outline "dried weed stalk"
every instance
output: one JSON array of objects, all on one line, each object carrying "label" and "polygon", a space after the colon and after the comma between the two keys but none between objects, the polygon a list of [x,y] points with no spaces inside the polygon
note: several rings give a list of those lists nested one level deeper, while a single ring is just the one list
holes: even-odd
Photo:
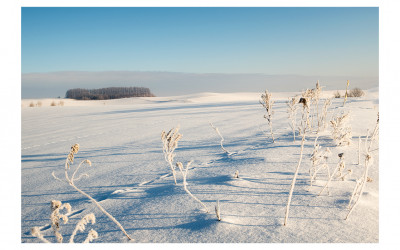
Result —
[{"label": "dried weed stalk", "polygon": [[297,103],[299,102],[299,99],[295,97],[293,97],[288,99],[287,104],[288,107],[287,110],[289,117],[290,122],[289,124],[292,130],[293,134],[293,140],[295,143],[296,135],[296,129],[297,123],[296,119],[298,107]]},{"label": "dried weed stalk", "polygon": [[350,118],[350,114],[348,111],[348,113],[338,116],[331,121],[330,122],[333,129],[332,132],[332,137],[335,142],[337,146],[347,146],[351,144],[352,132],[351,126],[349,123]]},{"label": "dried weed stalk", "polygon": [[268,90],[265,90],[265,93],[261,95],[260,104],[265,108],[267,113],[264,116],[264,117],[268,122],[270,129],[271,136],[274,144],[275,141],[272,129],[272,121],[271,119],[274,112],[272,111],[272,107],[274,103],[274,102],[271,98],[271,93],[268,92]]},{"label": "dried weed stalk", "polygon": [[[99,202],[98,202],[88,194],[83,191],[76,186],[74,182],[85,176],[88,177],[88,175],[86,174],[82,174],[78,177],[75,177],[78,171],[83,164],[87,164],[87,165],[91,166],[91,162],[88,160],[83,160],[73,172],[71,178],[69,175],[69,170],[71,170],[70,164],[73,163],[74,157],[75,154],[78,153],[79,149],[79,144],[76,144],[71,147],[71,150],[67,157],[65,164],[65,178],[67,183],[71,186],[77,191],[86,197],[92,202],[108,217],[114,222],[127,237],[129,240],[133,240],[128,234],[119,222],[101,206]],[[55,176],[54,171],[52,174],[54,178],[60,181],[64,181]]]},{"label": "dried weed stalk", "polygon": [[183,177],[183,185],[184,189],[192,198],[198,202],[205,208],[207,214],[209,211],[205,205],[196,197],[188,190],[187,185],[187,177],[188,169],[192,162],[193,161],[189,161],[184,169],[182,162],[177,162],[176,164],[180,171]]},{"label": "dried weed stalk", "polygon": [[308,103],[306,98],[301,98],[300,101],[303,105],[303,108],[302,117],[299,129],[300,134],[302,137],[301,145],[300,158],[297,166],[291,183],[291,187],[289,193],[289,195],[286,207],[285,217],[284,222],[284,227],[285,225],[286,227],[289,214],[289,211],[292,197],[297,177],[301,163],[304,149],[305,138],[308,125],[309,117],[309,108]]},{"label": "dried weed stalk", "polygon": [[[63,243],[63,237],[61,231],[60,221],[63,220],[65,225],[68,221],[68,215],[71,214],[71,207],[69,203],[62,204],[62,201],[52,200],[51,203],[51,213],[50,217],[51,221],[51,227],[58,243]],[[78,231],[84,232],[86,224],[90,222],[95,225],[95,215],[92,213],[83,217],[77,224],[75,229],[72,234],[70,238],[69,243],[74,243],[74,239]],[[31,230],[31,235],[39,239],[45,243],[51,243],[50,241],[44,238],[40,231],[40,227],[33,227]],[[82,243],[88,243],[98,238],[98,234],[95,230],[91,229],[88,234],[87,239]],[[68,212],[65,214],[61,214],[60,211],[65,210]]]},{"label": "dried weed stalk", "polygon": [[171,169],[173,176],[175,184],[177,184],[175,167],[173,163],[175,155],[174,152],[178,145],[178,141],[182,138],[182,134],[179,133],[179,126],[176,126],[178,127],[172,129],[167,133],[163,130],[161,134],[161,138],[163,145],[164,158],[169,165]]},{"label": "dried weed stalk", "polygon": [[210,125],[216,132],[220,137],[221,139],[220,144],[221,148],[226,154],[231,155],[235,153],[230,152],[224,148],[223,143],[224,139],[219,130],[217,126],[216,128],[211,122],[209,123]]}]

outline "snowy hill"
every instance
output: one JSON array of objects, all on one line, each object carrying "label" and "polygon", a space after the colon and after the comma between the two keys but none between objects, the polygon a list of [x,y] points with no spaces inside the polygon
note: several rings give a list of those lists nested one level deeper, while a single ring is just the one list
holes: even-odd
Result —
[{"label": "snowy hill", "polygon": [[[31,227],[38,227],[48,241],[56,242],[50,224],[50,201],[59,200],[72,206],[68,224],[61,224],[61,232],[67,242],[78,221],[87,213],[95,213],[97,223],[87,226],[85,233],[78,233],[75,239],[79,243],[86,238],[88,229],[94,228],[100,237],[92,242],[128,242],[119,228],[92,203],[65,182],[61,182],[53,178],[52,171],[60,179],[64,178],[64,164],[72,145],[79,142],[80,148],[71,167],[76,167],[82,160],[89,159],[93,166],[82,166],[81,172],[90,175],[75,182],[77,186],[90,195],[118,220],[135,242],[307,242],[379,242],[379,201],[378,140],[374,141],[371,147],[372,163],[369,167],[368,178],[360,200],[348,220],[343,220],[349,211],[347,207],[357,180],[363,176],[365,155],[361,155],[362,161],[358,165],[358,141],[361,136],[363,151],[368,128],[370,134],[375,128],[379,106],[379,89],[370,89],[364,97],[348,99],[343,108],[343,99],[332,99],[332,104],[328,109],[327,121],[349,110],[352,135],[352,145],[344,147],[337,147],[331,137],[332,128],[328,124],[325,130],[319,133],[318,144],[333,153],[327,160],[331,174],[340,160],[337,154],[344,153],[345,171],[351,170],[351,174],[344,179],[334,178],[329,185],[329,195],[326,191],[318,196],[328,179],[327,173],[322,170],[310,188],[311,156],[317,134],[313,131],[307,133],[302,161],[293,194],[287,227],[283,225],[290,186],[300,155],[300,137],[294,142],[289,122],[286,101],[301,92],[271,93],[274,102],[272,121],[275,144],[270,137],[268,124],[264,117],[265,111],[259,102],[261,93],[205,93],[181,96],[134,98],[100,101],[80,101],[61,99],[22,100],[22,115],[21,242],[41,242],[30,234]],[[206,205],[208,212],[184,190],[181,174],[178,169],[176,186],[169,166],[164,158],[160,132],[169,130],[179,125],[183,137],[179,141],[174,162],[186,163],[192,160],[187,176],[188,190]],[[228,155],[221,149],[219,136],[210,124],[216,126],[224,139],[222,146],[234,154]],[[321,109],[325,99],[333,96],[333,91],[323,91],[319,104]],[[217,220],[214,209],[218,199],[222,221]],[[301,120],[301,106],[297,114],[297,121]],[[239,179],[234,177],[236,170],[239,174]],[[50,106],[54,100],[56,106]]]}]

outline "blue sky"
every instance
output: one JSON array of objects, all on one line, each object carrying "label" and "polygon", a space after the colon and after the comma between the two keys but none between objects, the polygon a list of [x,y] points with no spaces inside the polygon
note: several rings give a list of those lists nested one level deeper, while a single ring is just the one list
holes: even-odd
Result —
[{"label": "blue sky", "polygon": [[286,75],[345,77],[378,77],[379,25],[378,8],[359,7],[355,8],[325,7],[271,8],[185,8],[163,7],[141,8],[40,8],[22,7],[22,74],[67,71],[133,71],[203,73]]}]

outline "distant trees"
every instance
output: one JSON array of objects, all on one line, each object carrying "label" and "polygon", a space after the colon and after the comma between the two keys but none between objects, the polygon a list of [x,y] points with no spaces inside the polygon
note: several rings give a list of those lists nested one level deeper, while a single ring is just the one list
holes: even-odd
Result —
[{"label": "distant trees", "polygon": [[120,98],[139,97],[154,97],[149,88],[139,87],[108,87],[110,88],[90,89],[80,89],[82,88],[71,89],[66,92],[65,98],[68,98],[80,100],[97,100],[116,99]]}]

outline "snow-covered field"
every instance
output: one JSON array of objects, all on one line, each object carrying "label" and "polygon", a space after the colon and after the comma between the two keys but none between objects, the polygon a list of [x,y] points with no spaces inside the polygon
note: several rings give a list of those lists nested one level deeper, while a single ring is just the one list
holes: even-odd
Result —
[{"label": "snow-covered field", "polygon": [[[87,172],[89,177],[76,181],[76,185],[95,199],[112,215],[117,219],[136,242],[265,242],[379,242],[379,236],[379,155],[377,140],[372,147],[373,163],[370,167],[368,176],[373,181],[367,182],[362,197],[348,220],[344,220],[348,211],[347,206],[357,179],[361,178],[365,168],[364,164],[358,165],[358,137],[365,138],[368,128],[371,132],[376,124],[379,105],[378,88],[366,91],[366,96],[359,98],[349,98],[344,108],[342,98],[332,100],[327,120],[343,111],[350,111],[353,142],[349,147],[336,147],[331,137],[331,126],[319,134],[318,143],[324,148],[329,148],[332,154],[328,161],[331,173],[339,161],[338,154],[343,152],[347,170],[353,170],[352,175],[345,180],[334,179],[329,186],[330,193],[317,196],[328,178],[323,171],[311,189],[309,171],[312,164],[310,160],[316,134],[310,132],[306,138],[303,158],[293,195],[287,227],[283,225],[290,186],[300,155],[300,136],[294,144],[287,111],[286,99],[300,93],[272,93],[274,104],[273,126],[275,143],[271,140],[267,121],[263,117],[265,111],[259,103],[261,93],[243,93],[225,94],[207,93],[169,97],[135,98],[101,101],[83,101],[63,100],[63,106],[50,106],[51,99],[41,101],[41,107],[28,107],[31,102],[36,103],[40,100],[22,100],[22,113],[21,242],[41,242],[30,234],[30,228],[38,226],[47,240],[56,242],[50,224],[50,201],[56,200],[71,204],[72,210],[67,224],[61,224],[61,232],[67,242],[80,218],[89,213],[95,213],[96,222],[75,238],[78,243],[84,240],[88,230],[92,228],[98,232],[99,238],[92,242],[127,242],[127,238],[112,221],[101,212],[96,206],[66,183],[53,179],[52,172],[60,178],[64,178],[64,163],[72,145],[79,143],[80,149],[75,158],[74,167],[83,160],[88,159],[92,162],[92,167],[83,166],[80,172]],[[200,204],[189,196],[183,189],[182,176],[178,170],[176,186],[162,150],[161,133],[178,125],[183,136],[176,150],[175,162],[179,161],[183,163],[193,160],[187,176],[188,190],[205,204],[210,212],[206,213]],[[210,126],[210,122],[219,129],[224,138],[224,147],[235,154],[228,155],[221,150],[219,134]],[[213,210],[219,199],[222,220],[218,221]],[[333,92],[323,91],[322,99],[333,96]],[[239,171],[239,178],[234,178],[235,171]]]}]

